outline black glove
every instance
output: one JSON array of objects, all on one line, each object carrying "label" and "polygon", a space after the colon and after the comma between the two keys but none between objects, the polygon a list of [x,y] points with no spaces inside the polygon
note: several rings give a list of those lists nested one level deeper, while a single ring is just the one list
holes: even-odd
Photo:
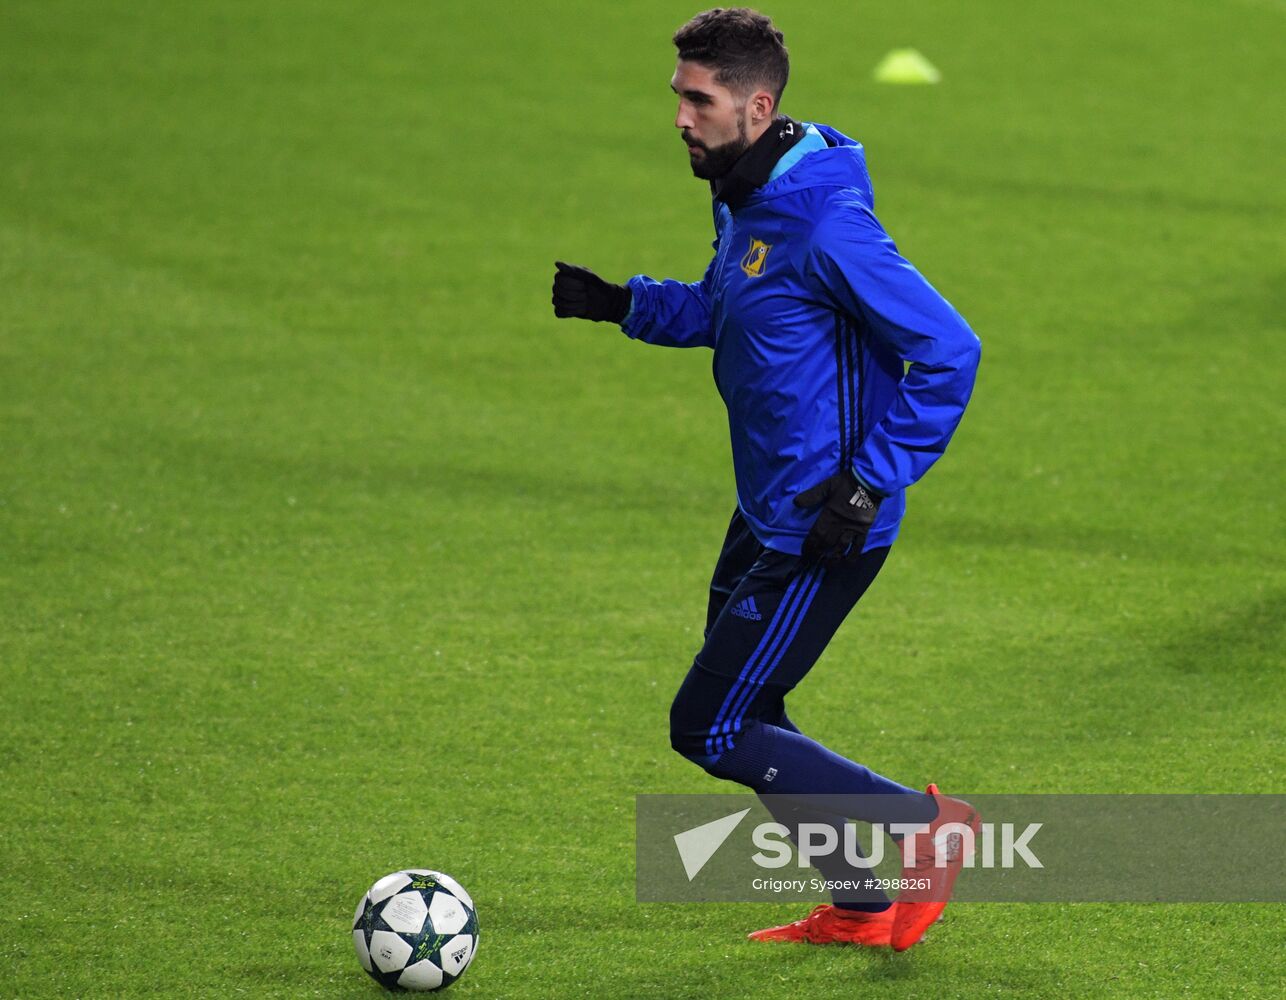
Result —
[{"label": "black glove", "polygon": [[623,322],[632,304],[632,294],[628,287],[607,282],[588,269],[558,261],[554,278],[552,300],[556,317],[564,318],[584,318],[595,321]]},{"label": "black glove", "polygon": [[803,544],[802,558],[807,562],[818,561],[829,564],[858,559],[870,528],[874,521],[882,498],[865,487],[850,470],[845,470],[817,484],[794,498],[794,505],[799,508],[814,507],[821,504],[823,508]]}]

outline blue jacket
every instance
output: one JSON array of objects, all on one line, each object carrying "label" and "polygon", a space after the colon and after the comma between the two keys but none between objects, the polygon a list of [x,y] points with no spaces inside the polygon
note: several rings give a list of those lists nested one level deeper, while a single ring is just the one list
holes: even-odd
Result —
[{"label": "blue jacket", "polygon": [[761,544],[796,555],[819,511],[796,509],[793,497],[848,465],[863,482],[885,496],[864,548],[892,544],[905,510],[904,489],[919,479],[944,450],[971,396],[981,345],[962,317],[899,253],[873,213],[873,195],[861,145],[825,125],[809,125],[805,138],[783,156],[770,179],[734,212],[715,201],[715,254],[701,282],[657,281],[639,274],[629,280],[633,306],[621,326],[629,337],[664,346],[714,348],[714,381],[727,407],[739,508]]}]

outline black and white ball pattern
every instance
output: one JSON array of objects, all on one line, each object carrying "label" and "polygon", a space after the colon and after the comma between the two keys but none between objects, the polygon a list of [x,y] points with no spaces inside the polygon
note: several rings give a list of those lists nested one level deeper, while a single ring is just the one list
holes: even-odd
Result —
[{"label": "black and white ball pattern", "polygon": [[476,954],[479,938],[477,916],[470,895],[449,875],[425,869],[410,869],[389,874],[377,881],[358,903],[353,922],[353,940],[361,966],[379,983],[389,990],[427,992],[446,988],[462,976]]}]

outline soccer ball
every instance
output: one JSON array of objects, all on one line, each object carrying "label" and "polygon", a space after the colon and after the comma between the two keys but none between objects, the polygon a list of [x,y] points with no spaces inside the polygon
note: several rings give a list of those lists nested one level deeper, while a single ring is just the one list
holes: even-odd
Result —
[{"label": "soccer ball", "polygon": [[478,921],[471,898],[461,885],[448,875],[425,869],[409,869],[387,875],[377,881],[358,903],[353,922],[353,940],[361,966],[386,989],[397,991],[431,992],[446,988],[462,976],[476,954],[479,936]]}]

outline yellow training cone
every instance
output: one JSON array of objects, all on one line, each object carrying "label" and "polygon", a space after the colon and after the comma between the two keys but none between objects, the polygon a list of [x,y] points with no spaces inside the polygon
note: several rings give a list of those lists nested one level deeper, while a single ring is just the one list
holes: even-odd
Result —
[{"label": "yellow training cone", "polygon": [[873,78],[878,82],[892,84],[937,84],[941,79],[941,72],[917,50],[912,48],[892,50],[883,58],[873,71]]}]

